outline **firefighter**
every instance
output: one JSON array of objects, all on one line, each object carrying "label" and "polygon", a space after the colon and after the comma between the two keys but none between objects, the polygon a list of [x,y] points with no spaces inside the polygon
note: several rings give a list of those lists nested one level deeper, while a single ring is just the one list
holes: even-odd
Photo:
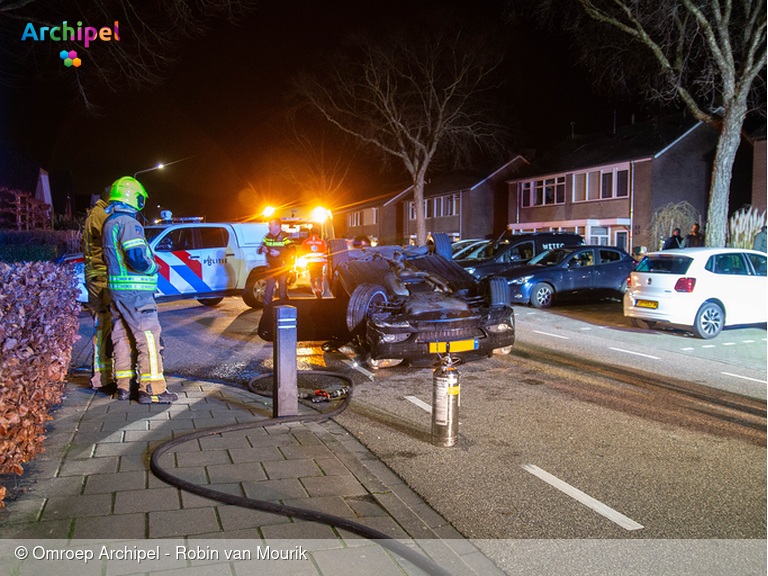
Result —
[{"label": "firefighter", "polygon": [[102,241],[102,228],[107,216],[105,210],[108,206],[109,188],[106,188],[90,210],[86,218],[82,238],[82,249],[84,257],[84,268],[85,284],[88,295],[88,308],[93,320],[93,333],[92,337],[93,355],[90,385],[92,389],[111,395],[116,392],[112,369],[112,351],[111,330],[112,326],[107,287],[107,271],[103,256]]},{"label": "firefighter", "polygon": [[307,263],[307,267],[313,292],[317,298],[322,298],[324,290],[324,269],[327,258],[327,246],[323,239],[318,236],[314,230],[309,237],[302,242],[303,255]]},{"label": "firefighter", "polygon": [[264,238],[260,251],[265,255],[271,272],[266,280],[264,295],[264,304],[269,305],[273,299],[276,282],[278,286],[278,292],[280,300],[288,300],[287,287],[287,281],[295,256],[296,248],[289,236],[282,229],[282,222],[280,218],[273,218],[268,222],[269,232]]},{"label": "firefighter", "polygon": [[109,197],[110,203],[106,210],[107,216],[103,230],[103,246],[104,258],[107,268],[113,328],[114,365],[118,400],[128,400],[132,398],[131,384],[133,379],[137,380],[138,392],[134,398],[141,404],[168,404],[178,399],[177,395],[168,391],[163,373],[161,332],[154,295],[157,289],[157,276],[158,268],[151,249],[145,240],[143,227],[136,218],[137,213],[143,209],[147,195],[145,189],[135,178],[125,176],[115,181],[111,187]]}]

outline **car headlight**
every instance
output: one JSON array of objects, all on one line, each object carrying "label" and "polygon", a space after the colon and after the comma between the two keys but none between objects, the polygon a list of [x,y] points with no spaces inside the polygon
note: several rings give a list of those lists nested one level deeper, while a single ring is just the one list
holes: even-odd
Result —
[{"label": "car headlight", "polygon": [[507,323],[499,323],[501,324],[489,325],[487,328],[488,331],[492,333],[503,333],[514,330],[511,325]]},{"label": "car headlight", "polygon": [[529,276],[525,276],[509,280],[509,284],[512,285],[522,285],[526,283],[532,279],[534,277],[531,275],[527,275]]}]

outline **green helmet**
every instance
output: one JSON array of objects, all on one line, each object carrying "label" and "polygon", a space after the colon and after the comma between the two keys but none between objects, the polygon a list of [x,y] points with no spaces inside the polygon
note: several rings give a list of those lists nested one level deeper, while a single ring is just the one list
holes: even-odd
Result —
[{"label": "green helmet", "polygon": [[142,210],[145,204],[145,201],[148,195],[142,184],[132,177],[126,176],[120,178],[113,183],[109,192],[109,202],[120,202],[134,208],[138,211]]}]

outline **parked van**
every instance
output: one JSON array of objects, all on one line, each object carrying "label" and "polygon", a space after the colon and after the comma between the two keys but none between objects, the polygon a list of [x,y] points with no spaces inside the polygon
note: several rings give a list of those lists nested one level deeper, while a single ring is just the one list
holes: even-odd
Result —
[{"label": "parked van", "polygon": [[[269,228],[265,223],[208,223],[195,220],[146,226],[144,230],[147,241],[155,253],[155,259],[159,266],[157,299],[173,299],[194,298],[206,305],[216,305],[226,296],[239,295],[250,307],[261,307],[263,303],[263,293],[268,271],[266,257],[259,252]],[[80,288],[79,301],[87,302],[87,293],[84,286],[83,254],[62,256],[61,262],[74,263]]]},{"label": "parked van", "polygon": [[498,240],[482,245],[457,262],[476,278],[483,278],[525,264],[532,258],[545,251],[566,246],[584,245],[584,240],[579,234],[563,232],[539,232],[537,233],[509,234],[502,235]]}]

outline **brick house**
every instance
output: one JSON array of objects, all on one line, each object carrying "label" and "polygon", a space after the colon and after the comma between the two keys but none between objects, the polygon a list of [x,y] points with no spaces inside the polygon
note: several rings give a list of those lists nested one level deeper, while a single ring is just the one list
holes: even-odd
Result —
[{"label": "brick house", "polygon": [[[620,128],[614,132],[574,137],[561,143],[540,159],[533,160],[528,167],[509,182],[508,229],[519,232],[549,230],[577,232],[589,243],[619,246],[627,250],[658,249],[659,239],[651,238],[650,228],[653,212],[664,205],[687,201],[705,218],[707,211],[711,169],[718,137],[716,130],[683,114],[678,114]],[[742,179],[735,175],[731,198],[744,196],[744,191],[735,192],[734,188],[743,187]],[[692,223],[681,222],[680,227],[686,231]],[[744,171],[743,163],[738,163],[734,170]]]},{"label": "brick house", "polygon": [[[518,155],[503,165],[484,170],[480,168],[437,175],[427,180],[424,190],[426,225],[428,233],[445,232],[453,240],[464,238],[483,238],[500,234],[504,230],[506,223],[509,178],[528,164],[524,157]],[[399,244],[414,241],[416,233],[415,206],[413,199],[413,186],[409,185],[375,200],[361,203],[336,212],[335,224],[338,235],[352,237],[363,234],[382,243]]]}]

